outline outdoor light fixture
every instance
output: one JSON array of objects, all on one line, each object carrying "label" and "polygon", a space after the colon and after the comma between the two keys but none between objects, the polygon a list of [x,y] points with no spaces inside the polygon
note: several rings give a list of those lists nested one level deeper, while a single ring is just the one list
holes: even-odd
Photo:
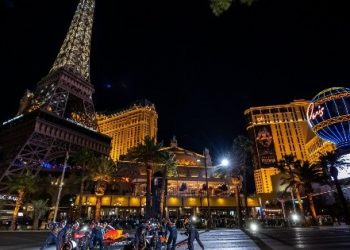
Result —
[{"label": "outdoor light fixture", "polygon": [[191,218],[191,221],[196,222],[197,220],[197,218],[194,214]]},{"label": "outdoor light fixture", "polygon": [[253,223],[250,224],[250,229],[253,231],[257,231],[258,229],[258,225],[257,224],[253,222]]},{"label": "outdoor light fixture", "polygon": [[299,220],[299,216],[296,214],[292,214],[292,220],[296,222],[297,221]]},{"label": "outdoor light fixture", "polygon": [[229,165],[229,161],[227,159],[223,159],[221,162],[221,165],[225,167]]}]

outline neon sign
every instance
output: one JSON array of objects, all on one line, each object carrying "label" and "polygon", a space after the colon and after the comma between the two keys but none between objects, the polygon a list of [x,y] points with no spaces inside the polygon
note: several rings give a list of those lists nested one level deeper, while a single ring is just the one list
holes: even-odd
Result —
[{"label": "neon sign", "polygon": [[308,115],[308,120],[313,120],[317,118],[318,117],[323,117],[324,113],[324,107],[321,107],[319,104],[316,109],[314,103],[311,103],[308,108],[307,117]]},{"label": "neon sign", "polygon": [[13,195],[1,194],[0,195],[0,200],[4,200],[9,201],[7,200],[16,201],[17,199],[17,197]]}]

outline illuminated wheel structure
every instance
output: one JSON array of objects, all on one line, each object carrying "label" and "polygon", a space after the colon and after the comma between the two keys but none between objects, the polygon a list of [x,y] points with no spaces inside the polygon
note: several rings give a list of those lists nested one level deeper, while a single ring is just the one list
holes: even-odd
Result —
[{"label": "illuminated wheel structure", "polygon": [[334,87],[325,90],[316,95],[312,100],[307,110],[307,119],[313,131],[321,138],[335,144],[338,149],[350,149],[350,88],[340,87]]}]

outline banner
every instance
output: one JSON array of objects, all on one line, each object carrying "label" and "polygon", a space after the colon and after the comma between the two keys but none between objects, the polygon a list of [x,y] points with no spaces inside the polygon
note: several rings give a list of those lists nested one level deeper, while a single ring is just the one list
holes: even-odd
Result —
[{"label": "banner", "polygon": [[276,157],[273,139],[273,138],[270,125],[264,125],[260,126],[256,126],[255,137],[258,155],[261,167],[266,166],[271,166],[275,164],[276,162]]}]

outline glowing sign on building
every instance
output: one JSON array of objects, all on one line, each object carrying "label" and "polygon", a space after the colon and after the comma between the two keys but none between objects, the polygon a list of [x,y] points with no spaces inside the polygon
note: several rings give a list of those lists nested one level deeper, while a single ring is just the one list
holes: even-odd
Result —
[{"label": "glowing sign on building", "polygon": [[13,195],[1,194],[0,195],[0,200],[7,201],[16,201],[17,199],[17,197]]},{"label": "glowing sign on building", "polygon": [[312,120],[317,118],[319,115],[319,117],[323,117],[324,113],[324,107],[323,107],[319,105],[315,108],[315,107],[314,103],[311,103],[308,108],[307,112],[307,116],[308,120]]},{"label": "glowing sign on building", "polygon": [[333,87],[325,90],[321,92],[312,99],[307,111],[307,119],[313,131],[320,137],[335,144],[337,148],[344,148],[350,147],[350,88],[338,87]]}]

